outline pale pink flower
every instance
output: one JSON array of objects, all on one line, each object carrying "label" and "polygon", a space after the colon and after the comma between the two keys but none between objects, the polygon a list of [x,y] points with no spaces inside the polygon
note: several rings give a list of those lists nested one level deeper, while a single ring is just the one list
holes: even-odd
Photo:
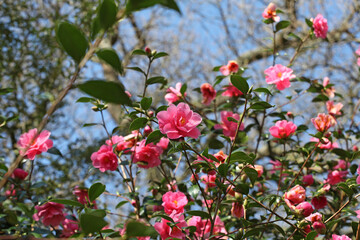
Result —
[{"label": "pale pink flower", "polygon": [[336,166],[335,165],[333,169],[347,169],[350,165],[350,163],[345,161],[346,160],[339,160]]},{"label": "pale pink flower", "polygon": [[280,64],[276,64],[275,66],[272,66],[266,69],[264,72],[266,75],[266,82],[269,84],[276,84],[277,89],[279,90],[283,90],[291,86],[290,80],[296,77],[293,73],[293,70],[284,66]]},{"label": "pale pink flower", "polygon": [[317,117],[316,118],[312,118],[311,121],[315,127],[319,132],[326,132],[330,127],[335,125],[333,119],[330,115],[327,115],[323,113],[319,113]]},{"label": "pale pink flower", "polygon": [[[180,100],[182,97],[181,91],[182,83],[178,82],[177,84],[176,82],[176,86],[175,88],[171,87],[167,89],[167,93],[168,92],[165,96],[165,100],[169,103],[167,104],[171,104]],[[186,96],[186,93],[183,95]]]},{"label": "pale pink flower", "polygon": [[271,19],[275,22],[279,22],[280,21],[280,17],[276,15],[276,5],[274,3],[270,3],[265,9],[263,13],[262,14],[263,18],[268,19],[272,18]]},{"label": "pale pink flower", "polygon": [[[358,56],[360,56],[360,45],[359,47],[355,52]],[[358,57],[357,61],[357,65],[360,66],[360,57],[359,57]]]},{"label": "pale pink flower", "polygon": [[360,210],[357,210],[354,212],[358,215],[356,217],[360,219]]},{"label": "pale pink flower", "polygon": [[201,238],[204,231],[205,226],[207,221],[211,221],[209,220],[202,220],[201,217],[197,216],[192,216],[188,221],[188,225],[191,226],[195,226],[196,228],[195,235],[199,238]]},{"label": "pale pink flower", "polygon": [[303,176],[303,181],[302,179],[303,184],[305,187],[308,186],[312,185],[314,183],[314,179],[312,175],[310,174],[308,175]]},{"label": "pale pink flower", "polygon": [[341,111],[339,111],[343,108],[343,104],[341,103],[334,104],[334,102],[332,101],[327,101],[326,103],[326,107],[328,111],[329,114],[333,116],[338,115],[342,115]]},{"label": "pale pink flower", "polygon": [[225,88],[225,90],[222,94],[222,96],[234,97],[238,97],[244,94],[238,89],[230,83],[229,85],[223,87],[224,90]]},{"label": "pale pink flower", "polygon": [[162,196],[162,200],[163,202],[162,206],[164,206],[164,211],[168,214],[170,214],[174,212],[177,214],[185,212],[184,211],[184,207],[188,202],[187,198],[185,194],[181,192],[175,192],[169,191]]},{"label": "pale pink flower", "polygon": [[329,171],[328,176],[328,177],[325,181],[324,179],[324,183],[327,183],[331,185],[334,185],[340,182],[344,182],[345,180],[345,178],[348,173],[348,171],[340,171],[336,170],[334,171]]},{"label": "pale pink flower", "polygon": [[318,213],[314,213],[309,216],[305,218],[306,220],[312,223],[317,222],[321,222],[322,220],[322,214],[317,212]]},{"label": "pale pink flower", "polygon": [[163,150],[162,148],[152,143],[145,145],[146,141],[145,139],[137,143],[137,145],[132,148],[133,153],[134,151],[133,163],[137,163],[138,167],[148,169],[148,168],[152,168],[160,165],[161,164],[160,155],[162,154]]},{"label": "pale pink flower", "polygon": [[184,216],[181,214],[177,214],[174,212],[169,215],[173,220],[173,221],[177,223],[175,227],[171,227],[166,223],[171,222],[163,218],[161,222],[156,222],[154,225],[155,230],[158,232],[162,240],[175,238],[180,239],[185,239],[186,234],[182,232],[182,228],[187,227],[187,223],[184,220]]},{"label": "pale pink flower", "polygon": [[175,139],[179,138],[184,137],[198,138],[200,135],[200,131],[196,127],[200,124],[202,120],[201,116],[197,113],[193,112],[187,104],[183,103],[180,103],[176,106],[171,104],[166,111],[162,111],[157,114],[157,118],[159,123],[159,128],[162,134],[166,134],[169,139]]},{"label": "pale pink flower", "polygon": [[330,98],[334,98],[335,94],[335,90],[336,91],[334,87],[333,86],[331,87],[327,87],[328,83],[329,85],[330,79],[327,77],[326,76],[323,80],[323,85],[325,89],[323,90],[324,94],[328,96]]},{"label": "pale pink flower", "polygon": [[299,203],[295,208],[295,212],[303,217],[306,217],[310,215],[314,210],[310,203],[306,202],[301,202],[303,203]]},{"label": "pale pink flower", "polygon": [[210,105],[211,102],[215,99],[216,95],[216,91],[211,84],[207,83],[203,83],[200,88],[203,98],[202,103],[205,105]]},{"label": "pale pink flower", "polygon": [[61,236],[62,237],[68,238],[69,237],[76,233],[79,229],[79,223],[76,221],[69,219],[65,219],[62,224],[63,226],[63,228]]},{"label": "pale pink flower", "polygon": [[[233,121],[228,120],[229,117],[231,117],[238,121],[240,120],[240,116],[238,114],[228,111],[222,111],[221,114],[221,124],[217,124],[213,127],[216,129],[222,129],[224,135],[229,137],[232,139],[234,139],[236,132],[237,126],[238,128],[238,123]],[[244,125],[242,122],[240,126],[239,125],[239,130],[244,130]]]},{"label": "pale pink flower", "polygon": [[306,196],[306,192],[304,188],[302,186],[298,185],[296,185],[296,186],[292,188],[287,192],[284,195],[284,200],[287,205],[292,209],[294,209],[295,205],[305,201]]},{"label": "pale pink flower", "polygon": [[322,137],[322,142],[320,142],[318,138],[313,137],[309,139],[311,140],[309,141],[314,142],[318,142],[318,147],[321,149],[328,149],[328,150],[332,149],[337,148],[339,147],[338,143],[334,142],[332,142],[328,139],[324,137],[323,139]]},{"label": "pale pink flower", "polygon": [[[227,234],[227,232],[225,228],[225,226],[223,222],[218,215],[217,215],[215,219],[214,227],[213,232],[214,236],[215,235],[220,233]],[[205,239],[209,237],[209,234],[211,230],[211,225],[210,221],[207,221],[204,232],[205,232]],[[216,238],[219,239],[225,239],[223,238]]]},{"label": "pale pink flower", "polygon": [[264,171],[264,167],[261,165],[254,165],[256,172],[257,170],[258,176],[259,177],[261,177]]},{"label": "pale pink flower", "polygon": [[327,204],[327,200],[326,196],[319,196],[317,197],[313,197],[311,201],[311,202],[314,207],[314,208],[318,210],[319,209],[325,208],[325,207]]},{"label": "pale pink flower", "polygon": [[272,126],[269,130],[270,134],[274,137],[276,138],[283,139],[287,138],[293,134],[296,131],[297,127],[293,122],[289,121],[289,122],[285,120],[281,120],[276,122],[275,126]]},{"label": "pale pink flower", "polygon": [[332,240],[353,240],[351,238],[345,235],[341,235],[340,237],[340,235],[332,234]]},{"label": "pale pink flower", "polygon": [[360,165],[357,170],[357,174],[359,175],[356,179],[356,183],[359,184],[360,184]]},{"label": "pale pink flower", "polygon": [[225,76],[227,76],[231,74],[231,73],[235,73],[237,72],[239,67],[236,61],[232,60],[227,62],[229,63],[228,64],[223,66],[220,68],[220,72]]},{"label": "pale pink flower", "polygon": [[16,168],[13,172],[14,173],[10,176],[13,178],[15,178],[23,180],[28,176],[28,172],[27,172],[20,168]]},{"label": "pale pink flower", "polygon": [[231,215],[238,218],[242,218],[244,215],[244,209],[243,205],[239,202],[233,202],[232,204]]},{"label": "pale pink flower", "polygon": [[55,227],[59,225],[65,220],[65,216],[63,212],[64,207],[65,208],[63,204],[56,203],[52,202],[48,202],[41,206],[35,206],[36,211],[38,212],[33,215],[33,219],[38,222],[41,218],[42,223],[46,226],[51,226]]},{"label": "pale pink flower", "polygon": [[116,154],[113,152],[112,147],[107,145],[104,145],[100,147],[100,149],[96,152],[94,152],[91,156],[92,163],[95,168],[98,168],[101,172],[105,172],[107,170],[114,171],[117,169],[118,165],[118,160]]},{"label": "pale pink flower", "polygon": [[21,135],[18,142],[17,143],[20,149],[20,154],[31,160],[34,160],[35,156],[42,153],[43,152],[47,152],[48,150],[49,149],[53,147],[53,141],[49,139],[51,132],[44,130],[35,138],[37,134],[38,130],[35,128],[36,129],[32,129],[28,132]]},{"label": "pale pink flower", "polygon": [[318,14],[313,21],[313,23],[314,33],[317,38],[321,38],[325,39],[327,34],[328,28],[327,19],[326,19],[320,14]]},{"label": "pale pink flower", "polygon": [[161,149],[166,150],[168,148],[169,140],[168,138],[162,137],[158,143],[156,144],[157,146],[163,148]]},{"label": "pale pink flower", "polygon": [[106,140],[106,144],[111,147],[116,144],[116,151],[120,152],[125,150],[126,149],[131,148],[133,145],[134,144],[130,141],[126,141],[124,137],[123,136],[119,136],[116,135],[112,136],[111,141],[110,139]]}]

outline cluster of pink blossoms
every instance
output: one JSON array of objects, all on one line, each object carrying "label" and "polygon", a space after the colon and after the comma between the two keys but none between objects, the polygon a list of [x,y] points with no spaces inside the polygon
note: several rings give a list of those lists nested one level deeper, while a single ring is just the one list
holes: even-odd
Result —
[{"label": "cluster of pink blossoms", "polygon": [[186,93],[184,93],[184,96],[181,93],[181,89],[182,85],[181,83],[177,83],[175,88],[171,87],[168,89],[167,90],[168,93],[165,95],[165,99],[168,103],[169,105],[178,101],[182,98],[182,97],[186,97]]},{"label": "cluster of pink blossoms", "polygon": [[[238,125],[238,123],[230,120],[228,119],[229,117],[234,119],[239,122],[240,118],[239,114],[234,113],[229,111],[223,111],[219,114],[221,114],[221,124],[217,124],[213,127],[216,129],[222,129],[224,135],[229,137],[232,139],[236,138],[235,137]],[[244,123],[240,123],[242,124],[239,126],[239,130],[244,130]]]}]

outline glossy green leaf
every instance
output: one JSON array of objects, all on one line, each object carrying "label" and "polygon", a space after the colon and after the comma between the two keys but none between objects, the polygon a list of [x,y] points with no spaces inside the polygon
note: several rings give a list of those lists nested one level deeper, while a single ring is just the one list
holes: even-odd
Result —
[{"label": "glossy green leaf", "polygon": [[193,210],[189,211],[185,211],[187,212],[185,213],[191,216],[199,216],[205,219],[209,219],[210,217],[209,213],[203,211],[197,210]]},{"label": "glossy green leaf", "polygon": [[131,14],[132,12],[139,11],[139,10],[151,7],[157,4],[159,4],[168,8],[176,11],[180,13],[181,15],[181,12],[177,4],[174,0],[128,0],[127,3],[126,8],[126,12],[127,14]]},{"label": "glossy green leaf", "polygon": [[224,147],[224,144],[222,142],[215,138],[211,138],[209,142],[209,143],[208,147],[212,149],[220,149]]},{"label": "glossy green leaf", "polygon": [[99,17],[100,24],[102,28],[106,29],[112,26],[116,21],[116,17],[118,9],[114,1],[115,0],[103,0],[99,7],[98,17]]},{"label": "glossy green leaf", "polygon": [[90,102],[96,100],[93,98],[86,97],[82,97],[80,98],[75,102],[87,103],[85,102]]},{"label": "glossy green leaf", "polygon": [[157,76],[155,77],[149,78],[146,82],[147,85],[157,84],[156,83],[166,84],[167,82],[165,78],[161,76]]},{"label": "glossy green leaf", "polygon": [[150,97],[145,97],[141,100],[140,104],[143,110],[148,110],[150,107],[152,103],[152,98]]},{"label": "glossy green leaf", "polygon": [[158,234],[154,227],[145,225],[144,223],[133,221],[129,222],[128,222],[126,226],[126,235],[129,237],[142,237],[149,236],[155,239]]},{"label": "glossy green leaf", "polygon": [[168,56],[168,54],[164,52],[160,52],[156,53],[153,57],[153,59],[155,59],[163,57]]},{"label": "glossy green leaf", "polygon": [[84,213],[80,215],[80,226],[82,230],[83,231],[87,234],[92,233],[97,233],[104,227],[108,224],[102,217],[89,213]]},{"label": "glossy green leaf", "polygon": [[258,178],[258,174],[256,170],[252,168],[247,167],[243,169],[245,170],[244,171],[249,178],[252,183],[253,185],[254,183],[257,179]]},{"label": "glossy green leaf", "polygon": [[100,183],[96,183],[94,184],[90,187],[88,192],[89,196],[89,198],[90,202],[94,201],[97,198],[105,191],[106,187],[104,184]]},{"label": "glossy green leaf", "polygon": [[311,28],[313,27],[313,22],[309,19],[305,18],[305,21],[307,25]]},{"label": "glossy green leaf", "polygon": [[132,54],[133,55],[147,55],[147,54],[144,50],[140,49],[137,49],[133,51]]},{"label": "glossy green leaf", "polygon": [[248,155],[245,153],[241,151],[235,151],[237,152],[233,152],[230,157],[230,163],[240,162],[241,163],[247,163],[252,164],[253,162],[253,158]]},{"label": "glossy green leaf", "polygon": [[286,28],[291,25],[290,21],[281,21],[277,23],[275,29],[276,27],[276,32],[280,31],[281,30]]},{"label": "glossy green leaf", "polygon": [[249,86],[246,80],[246,78],[244,78],[238,75],[231,75],[230,80],[232,84],[244,94],[248,93],[249,89]]},{"label": "glossy green leaf", "polygon": [[68,206],[79,207],[84,207],[83,204],[80,203],[80,202],[72,200],[64,199],[51,199],[50,202],[53,202],[63,204]]},{"label": "glossy green leaf", "polygon": [[100,50],[96,52],[97,56],[106,63],[110,65],[114,70],[121,74],[123,74],[124,71],[123,68],[121,61],[117,53],[112,49],[100,49]]},{"label": "glossy green leaf", "polygon": [[63,157],[63,156],[59,149],[55,147],[53,147],[49,149],[48,150],[47,152],[54,155],[59,155],[57,156]]},{"label": "glossy green leaf", "polygon": [[257,88],[252,91],[258,92],[267,93],[265,94],[272,95],[270,91],[266,88]]},{"label": "glossy green leaf", "polygon": [[222,164],[218,167],[218,171],[220,175],[220,176],[225,177],[227,176],[229,166],[227,165],[229,164]]},{"label": "glossy green leaf", "polygon": [[261,102],[256,102],[252,105],[251,106],[250,108],[252,109],[259,110],[267,109],[273,107],[272,105],[264,101],[259,101]]},{"label": "glossy green leaf", "polygon": [[141,128],[144,128],[146,125],[148,121],[148,119],[143,117],[139,118],[138,118],[133,121],[130,125],[129,130],[132,131],[137,130]]},{"label": "glossy green leaf", "polygon": [[146,145],[150,143],[157,143],[163,136],[164,138],[164,134],[161,133],[160,130],[156,130],[152,132],[151,132],[148,136],[146,140],[145,146]]},{"label": "glossy green leaf", "polygon": [[249,192],[249,185],[244,183],[245,184],[240,184],[236,185],[235,189],[234,190],[234,191],[247,195]]},{"label": "glossy green leaf", "polygon": [[314,240],[318,234],[316,231],[311,231],[313,232],[308,233],[306,237],[306,240]]}]

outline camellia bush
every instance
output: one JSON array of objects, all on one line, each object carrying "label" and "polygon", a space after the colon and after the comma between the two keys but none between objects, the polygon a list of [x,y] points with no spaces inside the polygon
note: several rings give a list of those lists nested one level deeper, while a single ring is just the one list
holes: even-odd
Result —
[{"label": "camellia bush", "polygon": [[[114,0],[102,0],[98,7],[97,15],[93,20],[91,36],[87,36],[76,26],[69,22],[59,22],[56,29],[56,37],[60,47],[76,62],[76,69],[68,84],[49,108],[41,123],[18,137],[19,156],[9,165],[1,164],[1,184],[0,233],[14,237],[31,236],[39,238],[52,237],[143,239],[337,239],[360,239],[360,208],[358,204],[360,177],[360,169],[356,163],[360,155],[357,146],[360,136],[359,128],[356,122],[359,103],[344,107],[353,108],[343,112],[342,96],[328,77],[322,76],[314,80],[298,75],[292,68],[300,54],[305,41],[327,40],[328,22],[321,14],[304,19],[308,26],[308,35],[302,38],[291,32],[300,42],[289,62],[285,65],[277,63],[277,49],[276,34],[293,24],[280,16],[283,12],[271,2],[259,18],[273,31],[273,64],[265,69],[260,89],[251,85],[252,80],[246,69],[231,59],[226,65],[214,67],[216,78],[191,91],[184,82],[168,86],[165,76],[150,75],[152,64],[162,58],[172,58],[166,53],[147,48],[135,50],[133,54],[147,61],[147,68],[127,67],[127,71],[137,71],[142,75],[141,94],[137,96],[120,83],[102,80],[91,80],[76,84],[78,75],[93,57],[108,64],[121,76],[124,70],[120,58],[114,49],[102,49],[100,44],[104,36],[112,26],[134,12],[158,4],[176,11],[180,11],[175,1],[129,0],[125,9],[119,9]],[[102,174],[113,172],[113,182],[124,182],[124,188],[115,190],[99,181],[91,183],[88,188],[78,186],[73,189],[73,196],[62,199],[37,194],[43,186],[32,179],[33,169],[38,155],[47,152],[62,155],[51,138],[51,132],[45,129],[48,121],[70,89],[75,87],[87,95],[77,100],[101,116],[103,129],[108,137],[91,156],[88,168],[93,167]],[[118,128],[110,129],[103,116],[110,103],[119,105],[127,113],[125,117],[131,119],[128,134],[122,136],[118,134]],[[283,107],[297,100],[299,96],[306,93],[312,97],[312,103],[322,103],[310,107],[320,106],[317,114],[308,120],[295,112],[283,111]],[[122,209],[122,214],[116,215],[113,209],[107,209],[96,199],[105,194],[111,194],[116,197],[115,209]],[[148,86],[165,90],[166,105],[154,104]],[[302,88],[296,90],[298,96],[289,96],[274,106],[271,100],[284,94],[295,83]],[[151,169],[155,169],[158,178],[147,182],[138,178]],[[269,146],[273,151],[265,156],[259,154],[259,146]],[[19,163],[30,162],[30,171],[20,168]],[[0,94],[7,94],[15,89],[1,88]],[[203,97],[201,103],[195,101],[194,92]],[[255,131],[256,137],[251,141],[248,136]],[[253,120],[260,115],[261,122]],[[120,216],[114,225],[114,216]],[[360,56],[360,49],[355,53]]]}]

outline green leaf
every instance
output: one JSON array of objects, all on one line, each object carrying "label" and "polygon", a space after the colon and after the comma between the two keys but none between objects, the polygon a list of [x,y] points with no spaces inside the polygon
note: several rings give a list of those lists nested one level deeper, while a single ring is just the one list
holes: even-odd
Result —
[{"label": "green leaf", "polygon": [[354,193],[352,189],[345,183],[344,182],[340,182],[339,184],[338,182],[337,188],[342,190],[343,191],[347,194],[349,198],[352,197],[352,196]]},{"label": "green leaf", "polygon": [[54,155],[59,155],[57,156],[63,157],[63,156],[59,149],[55,147],[51,147],[53,148],[50,148],[47,152]]},{"label": "green leaf", "polygon": [[121,61],[117,53],[113,49],[109,48],[110,49],[100,49],[100,50],[96,52],[97,56],[106,63],[110,65],[114,70],[121,74],[123,74],[124,71],[123,68]]},{"label": "green leaf", "polygon": [[87,103],[86,102],[96,101],[94,100],[96,99],[87,97],[82,97],[80,98],[75,102]]},{"label": "green leaf", "polygon": [[236,192],[237,192],[247,195],[249,192],[249,185],[244,183],[245,184],[240,184],[236,185],[235,189],[233,190]]},{"label": "green leaf", "polygon": [[209,142],[209,143],[208,147],[212,149],[220,149],[224,147],[224,144],[222,142],[215,138],[211,138]]},{"label": "green leaf", "polygon": [[164,57],[169,55],[165,52],[159,52],[155,54],[153,58],[154,59],[155,59],[159,58]]},{"label": "green leaf", "polygon": [[91,80],[77,86],[80,90],[90,95],[91,96],[110,103],[115,103],[120,104],[131,105],[131,101],[129,97],[125,92],[124,88],[121,84],[113,82],[98,80]]},{"label": "green leaf", "polygon": [[317,95],[315,98],[313,98],[312,102],[320,102],[327,101],[330,99],[328,97],[322,94]]},{"label": "green leaf", "polygon": [[124,205],[125,204],[130,202],[127,201],[123,201],[119,202],[116,206],[115,209],[117,209]]},{"label": "green leaf", "polygon": [[137,49],[133,51],[132,54],[133,55],[147,55],[147,54],[144,50],[140,49]]},{"label": "green leaf", "polygon": [[174,223],[174,220],[170,217],[168,215],[162,214],[155,214],[157,215],[153,215],[152,218],[159,217],[163,218],[169,221]]},{"label": "green leaf", "polygon": [[256,88],[258,89],[254,89],[253,91],[258,92],[267,93],[265,94],[272,95],[270,91],[266,88]]},{"label": "green leaf", "polygon": [[89,44],[85,36],[82,31],[72,24],[68,22],[62,22],[57,25],[56,30],[56,36],[57,40],[62,47],[66,52],[69,55],[78,63],[83,59],[89,46]]},{"label": "green leaf", "polygon": [[306,237],[306,240],[314,240],[315,238],[318,234],[316,231],[311,231],[313,232],[308,233]]},{"label": "green leaf", "polygon": [[152,103],[152,98],[150,97],[144,97],[141,101],[141,103],[140,103],[143,110],[148,110],[150,107]]},{"label": "green leaf", "polygon": [[149,236],[155,238],[158,234],[154,227],[145,225],[144,223],[133,221],[129,222],[128,222],[126,226],[126,236],[131,237],[144,237]]},{"label": "green leaf", "polygon": [[137,130],[141,128],[144,128],[146,125],[148,121],[148,119],[143,117],[142,117],[135,119],[130,125],[129,130],[132,131]]},{"label": "green leaf", "polygon": [[264,101],[258,101],[260,102],[256,102],[252,105],[251,106],[250,108],[252,109],[259,110],[267,109],[273,107],[272,105]]},{"label": "green leaf", "polygon": [[158,83],[165,84],[167,83],[165,82],[167,82],[165,78],[161,76],[158,76],[150,78],[146,81],[147,86],[148,85],[150,85]]},{"label": "green leaf", "polygon": [[140,72],[145,75],[147,75],[145,73],[141,68],[137,67],[126,67],[126,69],[130,69],[135,71]]},{"label": "green leaf", "polygon": [[203,211],[197,210],[192,210],[190,211],[186,211],[187,214],[191,216],[199,216],[206,219],[209,219],[210,217],[209,213]]},{"label": "green leaf", "polygon": [[126,12],[127,14],[131,14],[133,12],[138,11],[142,9],[151,7],[157,4],[161,4],[161,5],[173,10],[174,10],[181,14],[181,12],[178,6],[174,0],[128,0],[126,7]]},{"label": "green leaf", "polygon": [[218,167],[218,171],[219,173],[222,177],[226,177],[228,172],[228,166],[229,168],[228,164],[222,164]]},{"label": "green leaf", "polygon": [[253,158],[249,156],[245,153],[241,151],[235,151],[237,152],[233,152],[230,157],[230,164],[235,163],[235,162],[246,163],[253,164]]},{"label": "green leaf", "polygon": [[232,84],[244,94],[248,93],[249,89],[249,86],[246,80],[246,78],[244,78],[238,75],[231,75],[230,80]]},{"label": "green leaf", "polygon": [[276,26],[276,32],[281,31],[279,30],[284,29],[291,25],[290,21],[281,21],[277,23]]},{"label": "green leaf", "polygon": [[93,19],[91,27],[91,31],[90,36],[91,40],[95,40],[96,36],[97,36],[101,29],[101,26],[100,21],[98,16],[97,16]]},{"label": "green leaf", "polygon": [[89,196],[90,203],[91,202],[92,202],[97,198],[105,191],[106,187],[104,184],[100,183],[96,183],[94,184],[90,187],[88,192]]},{"label": "green leaf", "polygon": [[82,230],[83,231],[87,234],[92,233],[96,233],[98,232],[104,227],[108,224],[103,218],[103,217],[98,216],[91,213],[84,213],[80,215],[80,226]]},{"label": "green leaf", "polygon": [[350,152],[339,148],[334,148],[336,149],[332,149],[331,152],[336,154],[337,155],[342,159],[344,159],[349,158],[349,160],[352,156]]},{"label": "green leaf", "polygon": [[184,95],[187,89],[187,85],[188,84],[184,83],[181,88],[180,91],[181,94]]},{"label": "green leaf", "polygon": [[293,37],[301,41],[303,40],[297,35],[291,32],[287,35]]},{"label": "green leaf", "polygon": [[101,125],[100,123],[86,123],[85,125],[84,123],[82,127],[88,127],[92,126]]},{"label": "green leaf", "polygon": [[163,136],[164,138],[164,135],[159,131],[161,130],[156,130],[152,132],[148,135],[148,136],[146,140],[145,146],[146,145],[153,142],[154,143],[158,142]]},{"label": "green leaf", "polygon": [[53,202],[62,204],[70,206],[79,207],[84,207],[83,204],[80,203],[80,202],[72,200],[64,199],[51,199],[50,202]]},{"label": "green leaf", "polygon": [[102,27],[102,28],[106,29],[112,26],[116,21],[116,17],[118,9],[114,1],[115,0],[103,0],[100,6],[99,7],[99,11],[98,13],[100,24]]},{"label": "green leaf", "polygon": [[307,25],[311,28],[313,27],[313,22],[309,19],[305,18],[305,21]]},{"label": "green leaf", "polygon": [[249,178],[252,183],[253,185],[254,183],[257,179],[258,178],[258,174],[256,170],[252,168],[247,167],[245,168],[244,169],[244,170],[246,174]]},{"label": "green leaf", "polygon": [[0,89],[0,95],[5,95],[5,94],[13,92],[15,89],[13,88],[4,88]]}]

